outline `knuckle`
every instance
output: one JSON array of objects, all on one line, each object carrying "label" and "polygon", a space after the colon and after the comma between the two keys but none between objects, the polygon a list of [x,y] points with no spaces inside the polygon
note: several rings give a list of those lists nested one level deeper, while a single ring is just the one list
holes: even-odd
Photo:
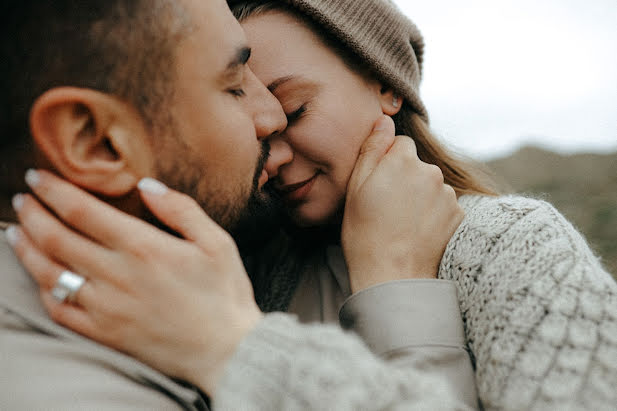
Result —
[{"label": "knuckle", "polygon": [[58,256],[63,246],[64,242],[64,237],[56,232],[41,232],[39,239],[39,244],[43,252],[50,254],[53,256]]},{"label": "knuckle", "polygon": [[115,311],[117,308],[117,304],[111,303],[110,299],[100,298],[95,298],[90,299],[88,310],[94,314],[92,318],[96,320],[96,322],[102,326],[108,326],[108,323],[117,323],[115,315]]},{"label": "knuckle", "polygon": [[405,167],[409,169],[413,169],[417,168],[419,164],[422,164],[421,160],[418,158],[413,141],[404,136],[395,142],[395,144],[390,152],[393,160],[398,162],[399,165]]},{"label": "knuckle", "polygon": [[83,221],[88,219],[88,208],[78,203],[76,204],[69,204],[64,207],[61,207],[58,212],[61,219],[71,224],[78,224]]},{"label": "knuckle", "polygon": [[227,252],[235,250],[236,245],[233,239],[229,233],[221,230],[215,243],[215,247],[216,247],[218,252]]},{"label": "knuckle", "polygon": [[440,168],[437,166],[433,164],[423,163],[426,164],[425,169],[426,174],[428,179],[430,183],[437,185],[441,185],[444,183],[444,179],[443,174]]},{"label": "knuckle", "polygon": [[415,141],[411,137],[404,135],[399,135],[396,137],[398,142],[399,141],[403,144],[405,145],[406,149],[410,150],[416,157],[417,155],[417,147]]},{"label": "knuckle", "polygon": [[[444,190],[446,194],[450,199],[457,200],[456,192],[452,186],[447,184],[444,184]],[[458,203],[457,201],[457,207],[460,209],[462,209]]]},{"label": "knuckle", "polygon": [[33,274],[40,288],[46,290],[50,290],[54,287],[59,276],[59,274],[56,270],[49,268],[43,268],[37,275]]},{"label": "knuckle", "polygon": [[222,258],[226,258],[230,256],[234,253],[236,249],[236,245],[231,236],[226,232],[222,232],[212,237],[213,241],[210,243],[205,251],[209,258],[216,260]]},{"label": "knuckle", "polygon": [[197,262],[202,261],[204,254],[202,249],[192,244],[188,247],[184,247],[182,253],[181,251],[181,256],[180,261],[193,261]]},{"label": "knuckle", "polygon": [[127,239],[126,239],[122,246],[123,250],[119,252],[119,257],[126,253],[127,254],[135,258],[139,261],[147,261],[151,259],[156,256],[156,249],[148,241],[148,240],[142,237],[132,237]]},{"label": "knuckle", "polygon": [[375,152],[379,150],[381,146],[381,142],[376,139],[370,138],[372,139],[369,139],[361,145],[360,150],[359,152],[360,156],[365,156],[373,152]]},{"label": "knuckle", "polygon": [[140,263],[149,262],[154,262],[159,255],[159,251],[165,251],[163,250],[159,250],[156,248],[145,242],[140,244],[138,241],[133,241],[126,250]]},{"label": "knuckle", "polygon": [[396,136],[394,142],[392,146],[392,150],[395,151],[400,151],[402,152],[408,149],[408,143],[407,139],[401,136]]}]

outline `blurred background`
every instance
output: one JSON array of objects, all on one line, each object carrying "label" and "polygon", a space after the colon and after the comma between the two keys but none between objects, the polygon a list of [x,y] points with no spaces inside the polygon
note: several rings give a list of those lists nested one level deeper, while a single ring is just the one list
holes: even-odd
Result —
[{"label": "blurred background", "polygon": [[528,194],[551,202],[584,234],[609,271],[617,278],[617,2],[613,0],[593,0],[586,2],[575,0],[470,0],[463,2],[452,0],[433,0],[429,2],[393,0],[415,22],[425,37],[426,45],[422,95],[430,114],[432,128],[454,151],[487,164],[504,190]]}]

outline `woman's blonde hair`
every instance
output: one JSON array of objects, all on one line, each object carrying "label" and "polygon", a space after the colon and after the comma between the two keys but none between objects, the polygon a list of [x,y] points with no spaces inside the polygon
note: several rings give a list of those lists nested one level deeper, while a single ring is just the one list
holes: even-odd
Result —
[{"label": "woman's blonde hair", "polygon": [[[396,127],[396,134],[410,136],[415,142],[419,158],[423,161],[438,166],[443,173],[445,183],[453,187],[457,195],[470,194],[497,195],[494,185],[487,170],[478,164],[453,154],[447,150],[439,140],[431,131],[429,126],[422,116],[409,105],[404,102],[400,111],[393,117]],[[231,5],[232,11],[238,20],[242,21],[252,16],[257,15],[270,11],[280,11],[288,13],[302,21],[314,31],[321,39],[329,47],[341,58],[350,69],[368,78],[375,78],[382,80],[372,72],[367,71],[361,63],[360,57],[345,47],[332,35],[319,27],[316,22],[292,7],[279,1],[267,0],[234,0]]]},{"label": "woman's blonde hair", "polygon": [[467,159],[457,157],[448,150],[444,146],[432,132],[425,120],[408,106],[403,105],[399,113],[393,116],[397,134],[410,136],[415,142],[419,158],[424,162],[436,165],[440,168],[443,174],[445,183],[453,187],[457,195],[472,194],[497,195],[497,191],[488,170],[484,167]]}]

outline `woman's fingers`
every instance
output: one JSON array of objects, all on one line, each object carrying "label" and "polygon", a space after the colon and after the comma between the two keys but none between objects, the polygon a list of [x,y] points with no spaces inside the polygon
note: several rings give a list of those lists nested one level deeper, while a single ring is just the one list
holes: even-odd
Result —
[{"label": "woman's fingers", "polygon": [[[26,181],[38,198],[52,210],[66,224],[108,248],[144,253],[143,246],[153,250],[168,249],[176,238],[159,230],[153,226],[123,212],[107,204],[74,185],[43,170],[29,170],[26,176]],[[158,181],[148,178],[142,180],[139,185],[143,200],[160,221],[186,238],[207,249],[215,246],[229,235],[210,219],[196,202],[189,197],[167,187]],[[143,239],[150,239],[147,243]],[[42,246],[44,252],[48,250]]]},{"label": "woman's fingers", "polygon": [[51,289],[54,285],[58,277],[58,273],[62,271],[62,266],[53,261],[46,256],[37,248],[23,231],[18,226],[12,226],[7,229],[7,235],[15,253],[26,269],[32,276],[42,289]]},{"label": "woman's fingers", "polygon": [[[101,336],[97,332],[97,327],[87,310],[80,306],[76,305],[60,303],[54,298],[49,290],[41,289],[41,299],[45,308],[52,319],[59,324],[89,338],[93,339]],[[80,293],[84,290],[80,290]]]},{"label": "woman's fingers", "polygon": [[[57,284],[58,279],[67,268],[59,264],[51,259],[40,250],[20,227],[12,226],[7,230],[7,238],[8,236],[15,253],[22,263],[24,267],[31,275],[40,287],[42,293],[46,292],[50,293]],[[93,294],[92,285],[92,281],[86,278],[86,282],[80,289],[73,302],[86,307],[92,300]],[[83,272],[77,274],[84,276]]]},{"label": "woman's fingers", "polygon": [[384,114],[376,123],[372,132],[362,144],[358,158],[348,184],[348,190],[353,192],[363,184],[369,176],[379,164],[381,160],[391,147],[394,141],[394,137],[395,127],[392,119]]},{"label": "woman's fingers", "polygon": [[109,205],[74,185],[44,170],[29,170],[26,175],[26,181],[38,199],[50,208],[64,223],[109,248],[122,248],[128,244],[136,233],[143,235],[152,235],[156,228]]},{"label": "woman's fingers", "polygon": [[208,250],[229,235],[221,227],[214,222],[192,198],[169,188],[159,181],[149,178],[145,178],[140,181],[138,185],[144,202],[149,209],[161,222],[181,235],[186,239],[195,243],[203,249]]},{"label": "woman's fingers", "polygon": [[28,252],[35,248],[52,259],[71,269],[81,272],[97,271],[100,261],[109,261],[111,254],[106,248],[84,237],[67,227],[48,211],[31,195],[19,195],[16,208],[16,212],[21,225],[22,232],[27,234],[27,239],[32,242]]}]

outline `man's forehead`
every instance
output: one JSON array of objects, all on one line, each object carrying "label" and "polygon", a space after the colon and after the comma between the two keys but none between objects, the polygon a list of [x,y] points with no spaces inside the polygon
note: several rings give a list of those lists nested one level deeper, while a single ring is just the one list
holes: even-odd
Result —
[{"label": "man's forehead", "polygon": [[224,29],[238,24],[227,4],[226,0],[179,0],[189,12],[195,24],[204,27],[204,26],[211,27],[214,29]]},{"label": "man's forehead", "polygon": [[225,0],[180,0],[188,3],[191,16],[192,24],[194,28],[193,34],[197,37],[195,40],[200,42],[203,52],[215,52],[224,63],[225,65],[234,58],[238,50],[247,46],[247,41],[244,31],[231,12]]}]

